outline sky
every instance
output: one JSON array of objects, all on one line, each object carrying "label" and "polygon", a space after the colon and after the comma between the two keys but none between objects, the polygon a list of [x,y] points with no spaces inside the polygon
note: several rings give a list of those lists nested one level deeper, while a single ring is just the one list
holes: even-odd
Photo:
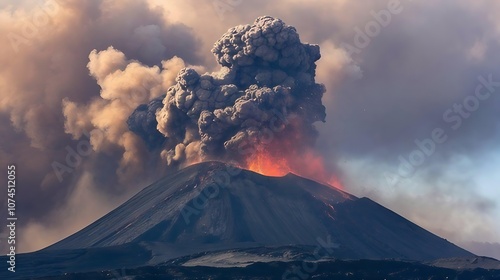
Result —
[{"label": "sky", "polygon": [[[211,50],[214,43],[232,26],[252,23],[259,16],[272,15],[295,27],[302,42],[320,45],[322,57],[317,63],[316,80],[327,87],[322,99],[326,109],[326,122],[314,123],[319,134],[314,148],[323,156],[328,170],[337,176],[346,190],[358,196],[367,196],[436,234],[479,253],[492,248],[500,252],[500,140],[500,69],[500,18],[500,3],[489,1],[378,0],[374,1],[314,0],[306,2],[295,0],[257,1],[239,0],[123,0],[83,1],[69,0],[22,1],[0,0],[0,33],[4,39],[0,56],[0,166],[17,165],[20,250],[26,252],[41,249],[77,231],[114,208],[148,184],[173,170],[167,166],[165,153],[155,153],[127,127],[126,120],[136,107],[165,94],[182,68],[189,66],[201,73],[219,69]],[[76,151],[78,158],[70,156]]]}]

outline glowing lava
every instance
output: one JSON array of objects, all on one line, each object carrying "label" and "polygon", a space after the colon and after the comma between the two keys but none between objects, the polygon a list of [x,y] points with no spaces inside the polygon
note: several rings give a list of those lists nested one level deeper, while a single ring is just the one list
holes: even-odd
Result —
[{"label": "glowing lava", "polygon": [[268,176],[283,176],[291,172],[291,170],[286,159],[282,158],[276,158],[269,155],[264,152],[259,152],[252,156],[247,162],[247,169]]},{"label": "glowing lava", "polygon": [[302,177],[308,178],[324,184],[330,185],[340,189],[344,189],[338,178],[326,170],[323,158],[311,150],[299,154],[291,153],[278,156],[270,152],[262,151],[257,152],[248,159],[244,168],[266,176],[283,176],[289,173],[293,173]]}]

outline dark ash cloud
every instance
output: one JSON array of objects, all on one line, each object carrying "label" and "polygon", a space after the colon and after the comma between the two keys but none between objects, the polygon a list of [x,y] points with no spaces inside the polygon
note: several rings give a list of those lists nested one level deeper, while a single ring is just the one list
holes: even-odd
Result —
[{"label": "dark ash cloud", "polygon": [[[293,144],[294,149],[300,150],[304,146],[312,146],[317,135],[313,123],[325,120],[326,112],[321,100],[326,88],[322,85],[315,82],[316,62],[321,58],[319,46],[301,43],[299,35],[294,27],[287,25],[281,20],[268,16],[257,18],[253,24],[237,26],[228,30],[214,45],[212,51],[221,68],[218,72],[202,74],[191,68],[182,69],[177,76],[175,85],[168,89],[163,106],[157,113],[158,129],[167,138],[163,154],[169,164],[176,164],[191,159],[218,159],[235,160],[245,163],[249,156],[244,150],[244,146],[250,143],[260,147],[265,146],[261,141],[261,134],[272,129],[276,142],[285,141],[285,137],[292,135],[304,135]],[[147,110],[142,104],[138,110],[154,111],[155,103],[150,103]],[[144,123],[130,126],[130,130],[137,131],[136,126],[148,126]],[[279,154],[285,151],[273,148],[267,151]],[[148,117],[143,122],[152,121]]]}]

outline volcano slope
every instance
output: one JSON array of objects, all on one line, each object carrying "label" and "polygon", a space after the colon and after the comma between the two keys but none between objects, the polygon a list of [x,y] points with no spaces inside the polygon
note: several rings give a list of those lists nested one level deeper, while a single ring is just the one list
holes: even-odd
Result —
[{"label": "volcano slope", "polygon": [[[269,257],[270,261],[291,260],[299,260],[301,255],[293,252],[298,248],[312,248],[320,246],[329,248],[323,257],[354,260],[361,259],[381,260],[390,259],[420,261],[430,261],[446,258],[474,258],[473,254],[431,233],[367,198],[358,198],[339,189],[291,174],[281,177],[269,177],[218,162],[206,162],[191,166],[176,172],[147,187],[117,208],[82,230],[40,251],[18,256],[19,262],[25,264],[18,268],[19,275],[34,276],[56,275],[74,272],[97,271],[127,267],[153,266],[184,257],[202,254],[232,250],[247,250],[251,248],[266,248],[267,252],[275,250],[284,253],[278,258]],[[204,265],[195,259],[190,265]]]}]

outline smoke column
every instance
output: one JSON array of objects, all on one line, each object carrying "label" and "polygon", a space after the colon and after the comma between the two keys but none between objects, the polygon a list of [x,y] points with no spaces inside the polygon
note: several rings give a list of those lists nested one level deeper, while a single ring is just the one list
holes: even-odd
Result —
[{"label": "smoke column", "polygon": [[[251,167],[256,161],[258,165],[269,164],[275,168],[290,167],[292,161],[296,158],[310,152],[318,135],[312,123],[325,120],[326,112],[321,100],[326,87],[315,82],[316,61],[321,57],[318,45],[302,43],[295,28],[285,24],[282,20],[267,16],[256,18],[254,24],[237,26],[228,30],[214,45],[212,51],[221,68],[218,72],[201,74],[189,67],[181,70],[176,77],[176,84],[169,88],[160,108],[158,100],[139,106],[128,119],[129,129],[140,136],[151,147],[161,146],[162,156],[169,165],[178,165],[212,159],[238,162],[241,166]],[[164,138],[159,137],[158,130]],[[157,131],[152,128],[156,125]]]}]

